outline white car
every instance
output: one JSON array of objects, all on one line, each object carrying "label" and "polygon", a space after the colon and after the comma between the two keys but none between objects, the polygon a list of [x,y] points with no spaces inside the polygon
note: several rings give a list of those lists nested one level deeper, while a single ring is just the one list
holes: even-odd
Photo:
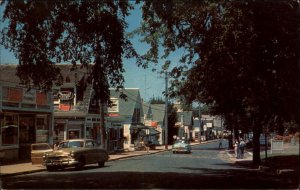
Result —
[{"label": "white car", "polygon": [[177,140],[172,146],[172,151],[174,154],[180,152],[187,153],[191,153],[191,148],[190,144],[187,143],[183,140]]}]

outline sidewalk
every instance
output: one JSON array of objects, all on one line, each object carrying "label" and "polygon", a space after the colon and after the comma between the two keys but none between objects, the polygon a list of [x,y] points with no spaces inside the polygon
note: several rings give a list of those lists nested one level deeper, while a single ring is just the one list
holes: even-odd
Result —
[{"label": "sidewalk", "polygon": [[[32,173],[46,170],[45,166],[41,165],[34,165],[30,162],[26,163],[23,163],[6,165],[0,166],[0,177],[9,176],[19,175],[24,174]],[[121,159],[125,159],[133,157],[148,155],[166,151],[171,151],[173,145],[169,145],[167,150],[164,145],[160,145],[162,146],[156,146],[156,150],[142,151],[130,151],[119,153],[110,154],[108,162],[117,160]],[[207,141],[200,143],[202,144],[211,143],[209,142],[214,142],[217,140],[210,140],[212,141]],[[191,146],[195,145],[199,145],[199,143],[191,143]]]},{"label": "sidewalk", "polygon": [[[32,165],[32,163],[30,162],[28,163],[23,163],[6,165],[0,166],[0,171],[1,177],[8,176],[18,175],[23,174],[32,173],[46,170],[45,166],[41,165]],[[131,151],[119,153],[110,154],[108,162],[111,161],[122,159],[124,159],[132,157],[141,156],[149,154],[154,154],[159,152],[171,150],[173,146],[169,145],[167,150],[164,145],[162,146],[157,146],[155,150],[149,150],[149,152],[145,151]]]}]

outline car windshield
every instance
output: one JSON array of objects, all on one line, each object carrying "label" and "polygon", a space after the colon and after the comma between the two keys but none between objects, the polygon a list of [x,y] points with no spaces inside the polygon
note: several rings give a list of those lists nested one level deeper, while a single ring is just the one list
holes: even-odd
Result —
[{"label": "car windshield", "polygon": [[174,143],[185,143],[184,140],[178,140]]},{"label": "car windshield", "polygon": [[60,143],[58,147],[61,148],[70,148],[79,147],[83,147],[83,143],[84,145],[83,141],[67,141],[69,142],[64,142]]}]

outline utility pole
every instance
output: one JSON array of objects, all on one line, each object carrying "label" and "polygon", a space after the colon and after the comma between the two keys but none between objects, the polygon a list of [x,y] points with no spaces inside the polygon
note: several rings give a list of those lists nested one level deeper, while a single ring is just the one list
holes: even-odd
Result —
[{"label": "utility pole", "polygon": [[200,145],[201,143],[201,112],[200,101],[199,104],[199,128],[198,141]]},{"label": "utility pole", "polygon": [[168,74],[166,70],[165,73],[165,149],[168,149]]}]

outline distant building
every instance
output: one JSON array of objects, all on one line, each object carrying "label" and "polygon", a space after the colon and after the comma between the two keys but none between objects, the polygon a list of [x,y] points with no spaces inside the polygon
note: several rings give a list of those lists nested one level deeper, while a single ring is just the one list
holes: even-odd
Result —
[{"label": "distant building", "polygon": [[193,134],[193,122],[192,111],[184,111],[180,112],[177,112],[177,122],[174,126],[179,128],[177,137],[181,139],[184,139],[188,141],[192,141],[194,139]]},{"label": "distant building", "polygon": [[149,128],[150,141],[156,144],[157,144],[161,145],[165,143],[163,134],[164,128],[164,124],[165,108],[165,104],[151,104],[145,103],[143,104],[144,116],[145,126]]}]

